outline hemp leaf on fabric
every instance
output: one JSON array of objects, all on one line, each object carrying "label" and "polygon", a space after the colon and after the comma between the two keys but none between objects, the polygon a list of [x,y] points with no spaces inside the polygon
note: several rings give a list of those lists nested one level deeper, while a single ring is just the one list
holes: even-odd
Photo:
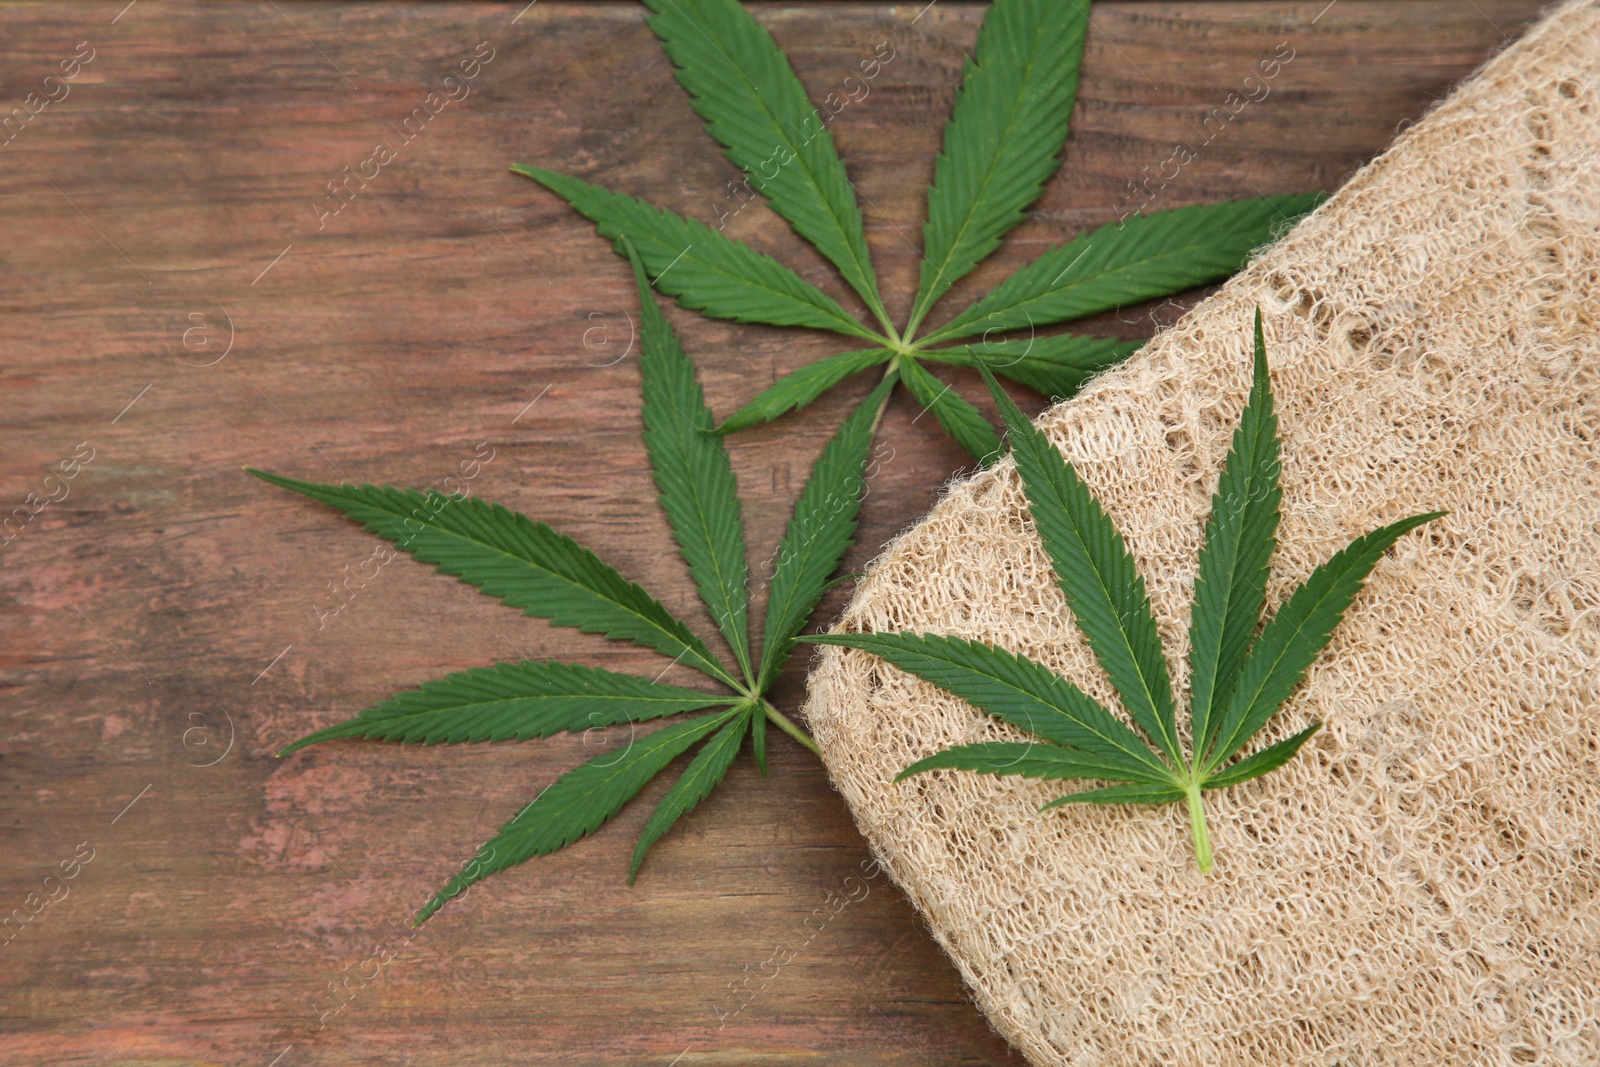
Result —
[{"label": "hemp leaf on fabric", "polygon": [[643,0],[653,13],[649,21],[707,130],[770,206],[832,263],[869,314],[862,319],[776,260],[698,221],[571,176],[530,165],[510,168],[550,188],[618,245],[624,233],[635,246],[656,288],[687,308],[713,318],[832,331],[857,343],[857,348],[821,359],[779,379],[722,422],[718,433],[738,431],[804,407],[847,377],[883,365],[884,381],[900,381],[961,446],[986,465],[1001,453],[995,429],[974,406],[936,378],[924,364],[980,365],[1055,399],[1072,396],[1087,377],[1124,358],[1142,344],[1066,333],[1042,337],[1033,331],[1223,279],[1239,269],[1250,253],[1315,205],[1321,194],[1288,195],[1182,207],[1105,225],[1046,252],[982,297],[924,333],[924,326],[950,288],[999,246],[1056,171],[1074,106],[1088,21],[1088,0],[997,0],[986,15],[954,103],[930,187],[919,286],[906,322],[897,328],[886,310],[865,241],[860,208],[828,128],[772,37],[737,0]]},{"label": "hemp leaf on fabric", "polygon": [[817,635],[803,640],[864,650],[1033,735],[1025,742],[979,742],[946,749],[906,767],[895,780],[941,768],[1060,781],[1084,779],[1116,784],[1063,795],[1039,810],[1066,804],[1187,804],[1200,871],[1210,872],[1213,858],[1201,795],[1267,774],[1286,763],[1321,726],[1320,722],[1234,761],[1298,687],[1381,556],[1405,533],[1446,513],[1421,513],[1369,532],[1321,564],[1258,631],[1280,515],[1280,449],[1260,311],[1256,310],[1253,388],[1224,463],[1199,559],[1190,624],[1190,724],[1187,756],[1176,718],[1176,703],[1144,583],[1119,532],[1068,461],[1011,401],[983,362],[980,369],[1001,412],[1033,522],[1050,559],[1075,624],[1113,685],[1132,727],[1071,682],[1024,656],[988,644],[949,636],[902,633]]},{"label": "hemp leaf on fabric", "polygon": [[285,756],[311,744],[345,737],[431,744],[520,740],[640,723],[682,713],[718,709],[630,739],[625,750],[605,752],[557,779],[500,829],[417,915],[418,925],[473,882],[526,860],[557,851],[599,828],[677,758],[699,744],[698,752],[657,805],[634,850],[627,880],[633,881],[649,847],[720,782],[748,738],[757,767],[765,774],[766,728],[770,722],[815,753],[813,740],[766,698],[854,536],[873,430],[891,384],[883,382],[829,440],[803,488],[776,558],[760,645],[750,641],[745,532],[735,478],[694,369],[649,289],[640,259],[627,245],[642,307],[640,364],[645,446],[661,504],[697,590],[732,657],[718,657],[694,631],[636,584],[571,539],[522,514],[473,498],[382,486],[318,484],[251,470],[257,477],[335,508],[421,561],[525,613],[586,632],[643,645],[704,675],[720,689],[685,688],[596,668],[553,662],[502,663],[452,674],[389,698],[351,718],[298,739],[279,754]]}]

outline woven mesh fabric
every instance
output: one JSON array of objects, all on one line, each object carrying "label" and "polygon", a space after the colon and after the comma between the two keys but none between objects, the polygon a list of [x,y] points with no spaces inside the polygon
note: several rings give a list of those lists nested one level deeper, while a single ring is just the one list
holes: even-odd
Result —
[{"label": "woven mesh fabric", "polygon": [[[1185,718],[1188,605],[1210,496],[1248,391],[1252,311],[1262,307],[1284,448],[1284,511],[1267,610],[1352,537],[1413,512],[1449,508],[1451,515],[1406,536],[1379,565],[1306,682],[1257,741],[1279,740],[1317,718],[1327,725],[1289,765],[1263,779],[1207,796],[1217,867],[1197,872],[1183,806],[1037,810],[1061,785],[944,770],[893,783],[903,766],[954,743],[1022,736],[953,697],[858,651],[823,649],[813,667],[808,713],[829,770],[866,836],[962,972],[994,1026],[1038,1065],[1600,1064],[1600,341],[1600,9],[1586,2],[1561,8],[1454,93],[1305,221],[1170,331],[1038,421],[1106,506],[1145,575]],[[1071,621],[1009,460],[953,485],[928,516],[885,548],[839,624],[843,630],[939,632],[986,640],[1041,660],[1114,708],[1115,695]]]}]

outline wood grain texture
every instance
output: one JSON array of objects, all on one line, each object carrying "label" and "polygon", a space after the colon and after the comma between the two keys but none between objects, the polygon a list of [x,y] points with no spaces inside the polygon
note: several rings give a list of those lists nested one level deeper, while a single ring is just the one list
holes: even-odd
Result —
[{"label": "wood grain texture", "polygon": [[[816,761],[775,733],[769,780],[741,759],[720,791],[658,844],[632,890],[623,881],[644,803],[577,847],[486,881],[410,938],[403,923],[455,865],[555,775],[585,757],[585,739],[438,749],[338,742],[277,761],[275,748],[408,685],[494,659],[554,657],[655,675],[659,658],[518,616],[403,558],[380,568],[335,616],[329,584],[361,571],[376,542],[335,515],[243,476],[244,463],[313,478],[431,486],[492,449],[470,488],[573,534],[688,617],[704,624],[655,502],[639,439],[637,368],[627,348],[634,297],[625,265],[551,194],[503,170],[518,161],[574,172],[713,223],[733,172],[704,135],[635,5],[188,5],[0,7],[4,108],[16,107],[86,41],[95,58],[0,150],[0,378],[4,391],[0,515],[46,495],[45,477],[85,442],[94,458],[0,550],[0,851],[0,916],[22,909],[0,954],[0,1064],[1020,1064],[967,1001],[956,973],[891,884],[859,876],[868,852]],[[948,298],[955,308],[1075,229],[1115,218],[1131,181],[1160,166],[1282,41],[1295,58],[1162,190],[1157,205],[1333,187],[1536,14],[1538,3],[1315,3],[1097,4],[1067,161],[1028,222]],[[922,195],[980,4],[759,6],[816,99],[887,40],[896,58],[834,125],[893,314],[903,318],[915,285]],[[821,443],[870,383],[855,380],[805,413],[733,439],[758,576]],[[963,457],[903,395],[890,406],[852,570],[923,512]],[[716,323],[672,310],[716,410],[725,414],[781,373],[845,345],[827,336]],[[772,213],[751,205],[726,225],[844,300],[842,284]],[[494,50],[470,92],[404,143],[394,128],[482,41]],[[382,141],[398,154],[331,219],[327,188]],[[1141,337],[1182,310],[1175,301],[1103,317],[1099,332]],[[799,703],[803,662],[781,683],[779,706]],[[83,844],[74,878],[44,883]]]}]

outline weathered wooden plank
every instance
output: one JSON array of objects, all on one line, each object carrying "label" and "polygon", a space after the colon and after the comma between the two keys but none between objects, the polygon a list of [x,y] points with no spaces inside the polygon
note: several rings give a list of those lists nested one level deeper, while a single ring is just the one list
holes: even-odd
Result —
[{"label": "weathered wooden plank", "polygon": [[[695,609],[643,465],[628,322],[635,299],[624,266],[554,197],[502,169],[514,160],[563,168],[715,223],[734,172],[711,147],[633,5],[207,6],[111,5],[1,8],[8,108],[88,45],[67,95],[31,116],[0,149],[3,511],[62,489],[0,549],[0,790],[0,907],[31,916],[0,950],[0,1059],[8,1063],[543,1063],[938,1064],[1016,1061],[966,1001],[957,976],[891,885],[861,876],[866,850],[816,762],[777,737],[770,780],[739,763],[724,788],[657,846],[636,888],[621,879],[645,806],[578,847],[486,882],[408,941],[401,924],[446,872],[553,776],[585,756],[585,739],[443,751],[343,743],[275,761],[276,747],[406,685],[495,658],[556,657],[655,674],[658,658],[516,616],[405,560],[376,567],[371,539],[332,516],[242,476],[246,463],[311,477],[433,485],[475,469],[470,488],[570,531],[684,613]],[[1339,3],[1098,4],[1072,146],[1037,211],[950,299],[969,298],[1074,229],[1115,218],[1182,141],[1198,154],[1158,191],[1156,205],[1333,186],[1534,15],[1537,3]],[[890,307],[903,316],[915,281],[922,188],[981,5],[800,4],[757,8],[820,98],[886,40],[896,57],[833,128],[865,208]],[[820,444],[867,385],[861,381],[796,417],[734,440],[758,574]],[[853,570],[920,513],[963,458],[903,397],[890,407]],[[714,323],[673,311],[720,413],[787,370],[840,347],[828,337]],[[768,211],[752,205],[726,225],[837,295],[844,287]],[[485,41],[471,91],[406,139],[397,126]],[[1206,118],[1282,47],[1292,52],[1263,97],[1224,121]],[[383,140],[397,152],[335,215],[328,190]],[[1177,303],[1104,317],[1101,331],[1139,337],[1179,312]],[[366,572],[338,613],[329,584]],[[802,693],[798,667],[778,694],[792,708]],[[75,478],[43,482],[77,455]]]}]

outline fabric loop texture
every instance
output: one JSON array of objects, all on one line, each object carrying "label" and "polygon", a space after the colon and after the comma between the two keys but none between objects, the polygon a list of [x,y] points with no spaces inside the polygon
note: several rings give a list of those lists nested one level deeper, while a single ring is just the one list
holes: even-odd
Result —
[{"label": "fabric loop texture", "polygon": [[[995,1027],[1036,1065],[1600,1064],[1600,270],[1600,6],[1564,5],[1447,98],[1310,216],[1169,331],[1038,421],[1105,505],[1144,573],[1186,722],[1187,612],[1209,500],[1250,385],[1252,315],[1261,306],[1283,441],[1283,513],[1267,611],[1350,538],[1412,513],[1447,508],[1451,514],[1407,536],[1381,561],[1319,662],[1253,747],[1324,720],[1325,728],[1285,768],[1206,798],[1217,864],[1210,876],[1196,870],[1184,806],[1037,809],[1066,790],[1057,784],[944,770],[893,783],[906,765],[953,744],[1023,735],[864,652],[824,648],[814,663],[807,711],[830,773],[881,860],[927,920]],[[1116,697],[1068,615],[1009,459],[951,486],[928,516],[889,545],[859,586],[841,630],[936,632],[980,639],[1041,660],[1113,708]]]}]

